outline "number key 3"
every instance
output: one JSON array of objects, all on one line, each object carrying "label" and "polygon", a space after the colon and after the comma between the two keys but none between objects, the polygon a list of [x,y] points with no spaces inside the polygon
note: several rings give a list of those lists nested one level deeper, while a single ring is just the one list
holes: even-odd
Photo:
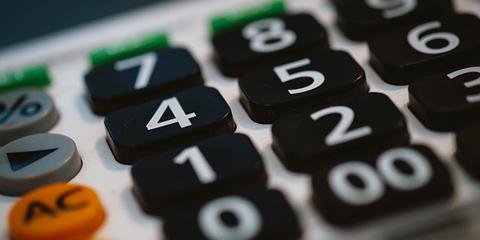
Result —
[{"label": "number key 3", "polygon": [[97,114],[107,114],[114,110],[130,105],[147,101],[194,86],[201,85],[203,81],[200,68],[198,64],[192,56],[186,49],[176,48],[169,48],[147,53],[130,58],[121,60],[109,65],[102,66],[94,69],[85,76],[85,81],[88,91],[88,97],[92,110]]},{"label": "number key 3", "polygon": [[480,86],[480,61],[476,60],[474,63],[461,65],[444,72],[433,75],[414,83],[409,86],[410,99],[409,104],[410,109],[424,125],[431,129],[442,131],[456,130],[462,126],[478,121],[480,118],[480,92],[478,87]]},{"label": "number key 3", "polygon": [[476,57],[480,50],[480,36],[473,29],[480,29],[480,21],[475,15],[461,14],[457,14],[431,20],[414,26],[407,26],[379,34],[370,39],[368,44],[370,49],[370,63],[377,72],[386,82],[399,85],[408,84],[422,77],[437,73],[439,69],[461,63],[467,63]]},{"label": "number key 3", "polygon": [[435,155],[431,150],[423,146],[415,145],[413,146],[391,148],[372,158],[355,156],[354,160],[333,164],[320,170],[318,174],[313,177],[312,182],[314,192],[313,199],[316,206],[326,220],[338,225],[349,225],[356,224],[382,216],[408,209],[412,209],[421,205],[447,199],[453,194],[453,184],[451,175],[447,168]]},{"label": "number key 3", "polygon": [[274,63],[278,59],[282,59],[296,53],[303,52],[315,46],[322,47],[328,47],[326,31],[311,15],[303,14],[298,14],[275,18],[268,18],[253,22],[242,27],[224,31],[217,34],[213,37],[213,43],[216,54],[216,59],[222,72],[228,76],[239,76],[249,70],[261,66],[265,66]]},{"label": "number key 3", "polygon": [[176,95],[119,110],[108,115],[105,119],[105,123],[107,134],[107,141],[117,161],[123,163],[131,163],[144,156],[187,145],[202,139],[225,132],[233,132],[236,127],[229,107],[218,91],[212,88],[202,87],[197,87],[176,94]]},{"label": "number key 3", "polygon": [[341,159],[348,155],[363,154],[369,149],[378,149],[408,143],[409,138],[404,117],[387,96],[377,93],[372,93],[365,96],[351,99],[343,104],[317,109],[280,118],[272,126],[273,142],[273,149],[288,168],[293,171],[304,172],[315,172],[319,166],[331,161]]},{"label": "number key 3", "polygon": [[280,116],[294,112],[304,110],[310,108],[349,96],[359,95],[368,92],[368,86],[365,80],[365,74],[363,70],[349,54],[341,51],[321,50],[316,50],[302,57],[286,60],[278,66],[268,67],[246,74],[239,79],[241,94],[240,100],[252,119],[257,122],[262,123],[271,123]]}]

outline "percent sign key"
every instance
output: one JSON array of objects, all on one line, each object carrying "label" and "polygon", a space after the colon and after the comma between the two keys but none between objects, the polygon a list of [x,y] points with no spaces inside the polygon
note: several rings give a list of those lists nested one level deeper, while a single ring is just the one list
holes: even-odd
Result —
[{"label": "percent sign key", "polygon": [[55,125],[58,120],[59,116],[58,112],[51,97],[39,90],[21,90],[13,91],[0,95],[0,145],[4,145],[18,138],[38,133],[46,132]]}]

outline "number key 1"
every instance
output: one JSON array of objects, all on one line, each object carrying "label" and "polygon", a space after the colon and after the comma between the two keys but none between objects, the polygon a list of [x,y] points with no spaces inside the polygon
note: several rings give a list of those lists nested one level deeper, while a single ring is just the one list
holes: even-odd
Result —
[{"label": "number key 1", "polygon": [[314,173],[318,167],[331,161],[342,159],[346,156],[354,154],[364,154],[371,149],[380,149],[394,145],[408,144],[409,138],[405,120],[402,114],[387,96],[377,93],[372,93],[362,97],[352,98],[342,104],[308,111],[280,118],[272,126],[273,144],[273,149],[288,168],[293,171]]},{"label": "number key 1", "polygon": [[263,68],[245,75],[239,79],[241,94],[240,100],[252,119],[257,122],[262,123],[270,123],[282,115],[311,108],[349,96],[359,95],[368,92],[368,86],[365,80],[365,74],[363,70],[349,54],[341,51],[321,50],[318,49],[302,57],[286,60],[278,66]]},{"label": "number key 1", "polygon": [[467,63],[476,57],[480,50],[480,36],[472,29],[480,29],[480,21],[475,15],[461,14],[457,14],[435,19],[412,26],[407,26],[379,34],[370,39],[368,44],[370,49],[370,63],[377,72],[386,82],[399,85],[408,84],[428,75],[437,73],[438,69],[442,69],[449,66],[462,63]]},{"label": "number key 1", "polygon": [[162,215],[176,207],[188,205],[193,201],[199,201],[207,196],[218,194],[220,190],[225,190],[225,187],[238,187],[243,184],[256,182],[265,183],[266,175],[261,157],[247,136],[236,134],[226,134],[199,142],[194,145],[162,155],[149,156],[135,163],[132,169],[132,176],[135,184],[134,190],[143,207],[147,212]]},{"label": "number key 1", "polygon": [[107,141],[117,161],[123,163],[132,163],[140,158],[190,144],[199,140],[223,133],[234,131],[236,127],[230,108],[216,89],[205,87],[198,87],[183,91],[171,96],[116,111],[108,115],[105,119],[105,124],[107,132]]},{"label": "number key 1", "polygon": [[88,99],[93,111],[97,114],[108,114],[114,110],[134,104],[144,102],[194,86],[201,85],[203,81],[200,68],[198,64],[193,57],[186,49],[176,48],[168,48],[117,61],[115,63],[95,68],[85,76],[85,81],[88,91]]}]

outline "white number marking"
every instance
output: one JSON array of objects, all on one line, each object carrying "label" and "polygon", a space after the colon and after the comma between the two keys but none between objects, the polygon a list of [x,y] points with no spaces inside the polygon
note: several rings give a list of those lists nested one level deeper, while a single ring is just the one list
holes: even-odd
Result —
[{"label": "white number marking", "polygon": [[304,78],[310,78],[313,80],[312,83],[307,86],[300,88],[288,90],[291,95],[304,93],[310,91],[319,87],[324,83],[325,79],[324,75],[322,73],[315,71],[303,71],[291,74],[290,75],[289,70],[290,70],[308,65],[312,62],[306,58],[301,60],[279,66],[275,67],[274,71],[281,81],[285,83],[292,80]]},{"label": "white number marking", "polygon": [[366,3],[369,7],[381,10],[384,10],[382,14],[383,17],[388,19],[391,18],[399,17],[407,14],[413,11],[417,5],[417,0],[366,0]]},{"label": "white number marking", "polygon": [[249,45],[252,50],[256,52],[265,53],[277,51],[288,47],[295,42],[297,37],[295,33],[292,31],[285,29],[285,25],[283,21],[279,19],[264,19],[250,24],[246,26],[243,30],[243,34],[244,38],[251,40]]},{"label": "white number marking", "polygon": [[[447,75],[450,79],[453,79],[459,76],[470,73],[476,73],[480,74],[480,67],[471,67],[463,69],[456,71],[455,71]],[[480,75],[478,78],[464,83],[465,87],[470,88],[480,85]],[[466,98],[467,102],[472,103],[480,102],[480,94],[475,94],[477,95],[470,95],[466,96]]]},{"label": "white number marking", "polygon": [[[177,98],[173,97],[162,101],[162,102],[146,126],[148,130],[152,130],[173,124],[178,123],[182,129],[183,128],[188,127],[192,125],[190,119],[196,117],[196,115],[194,112],[187,114],[184,111]],[[165,112],[168,108],[171,110],[174,116],[174,119],[167,120],[160,122],[161,119]]]},{"label": "white number marking", "polygon": [[139,89],[145,88],[148,84],[150,80],[157,61],[157,56],[153,53],[149,53],[142,55],[124,60],[118,62],[114,65],[115,71],[124,71],[124,70],[136,67],[140,67],[134,86],[134,89],[138,90]]},{"label": "white number marking", "polygon": [[[433,21],[418,26],[411,30],[408,34],[407,38],[410,45],[415,49],[420,52],[427,54],[439,54],[448,52],[454,49],[459,45],[460,41],[458,37],[454,34],[447,32],[443,32],[431,33],[421,37],[422,34],[428,31],[439,28],[443,25],[438,21]],[[443,40],[447,42],[446,46],[439,48],[430,48],[427,43],[434,40]]]},{"label": "white number marking", "polygon": [[179,155],[175,157],[174,162],[175,163],[180,165],[186,163],[184,162],[190,161],[190,163],[199,180],[203,184],[207,184],[215,181],[217,177],[215,173],[209,164],[205,157],[197,146],[193,146],[186,149],[182,151]]}]

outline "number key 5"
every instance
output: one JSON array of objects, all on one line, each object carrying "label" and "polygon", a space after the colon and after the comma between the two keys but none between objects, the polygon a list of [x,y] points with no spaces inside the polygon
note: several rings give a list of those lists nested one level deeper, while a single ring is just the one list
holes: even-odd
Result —
[{"label": "number key 5", "polygon": [[350,96],[355,96],[368,92],[368,86],[365,80],[365,74],[363,70],[349,54],[341,51],[321,50],[316,50],[299,58],[288,59],[276,66],[263,68],[245,75],[239,79],[241,94],[240,100],[252,119],[257,122],[262,123],[270,123],[282,115],[307,109]]},{"label": "number key 5", "polygon": [[480,50],[480,36],[473,29],[480,29],[480,21],[475,15],[461,14],[456,14],[446,17],[432,20],[415,25],[408,26],[400,28],[380,34],[371,38],[368,44],[370,49],[370,63],[377,72],[386,82],[400,85],[407,84],[426,76],[437,73],[438,69],[442,69],[451,65],[462,63],[467,63],[477,56]]},{"label": "number key 5", "polygon": [[198,64],[193,57],[186,49],[176,48],[169,48],[147,53],[130,58],[121,60],[111,64],[99,67],[94,69],[85,76],[85,81],[88,91],[88,99],[94,113],[102,115],[110,113],[114,110],[134,104],[144,102],[194,86],[201,85],[203,81],[200,68]]},{"label": "number key 5", "polygon": [[328,43],[325,29],[310,15],[303,14],[298,14],[275,18],[270,18],[264,19],[250,23],[242,27],[226,30],[216,34],[212,39],[216,55],[216,59],[222,72],[228,76],[239,76],[251,69],[261,66],[268,66],[280,59],[306,51],[313,47],[327,47]]},{"label": "number key 5", "polygon": [[107,141],[117,161],[123,163],[132,163],[142,157],[156,153],[187,145],[202,139],[226,132],[233,132],[236,127],[229,107],[218,91],[212,88],[202,87],[197,87],[176,94],[172,96],[116,111],[108,115],[105,119],[105,123],[107,134]]},{"label": "number key 5", "polygon": [[404,117],[387,96],[377,93],[372,93],[365,96],[351,99],[342,104],[313,110],[284,117],[274,122],[272,129],[273,141],[273,149],[288,168],[293,171],[313,173],[318,167],[331,161],[339,160],[351,155],[364,154],[371,149],[377,150],[395,145],[408,144],[409,138]]}]

